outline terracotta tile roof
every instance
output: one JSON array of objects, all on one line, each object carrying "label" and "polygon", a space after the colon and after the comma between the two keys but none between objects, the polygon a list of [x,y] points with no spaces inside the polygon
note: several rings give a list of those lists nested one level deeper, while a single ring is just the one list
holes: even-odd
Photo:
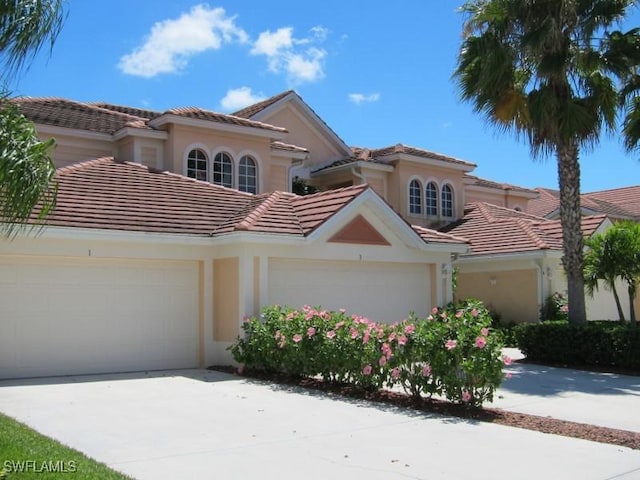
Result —
[{"label": "terracotta tile roof", "polygon": [[422,239],[428,243],[434,242],[435,243],[453,243],[457,244],[464,243],[470,243],[468,239],[461,237],[453,235],[448,234],[416,225],[412,225],[412,229],[418,233]]},{"label": "terracotta tile roof", "polygon": [[127,114],[146,119],[153,119],[161,115],[163,112],[158,111],[133,107],[110,104],[105,102],[91,102],[87,105],[93,105],[100,108],[113,111]]},{"label": "terracotta tile roof", "polygon": [[162,113],[164,114],[171,114],[187,118],[189,118],[210,121],[248,127],[258,128],[280,132],[288,132],[285,128],[272,125],[265,123],[250,120],[236,116],[224,114],[203,109],[196,107],[181,107],[168,110]]},{"label": "terracotta tile roof", "polygon": [[488,188],[504,190],[509,190],[519,192],[530,193],[534,194],[538,192],[534,189],[530,189],[513,185],[512,184],[495,182],[490,180],[478,177],[473,175],[465,174],[465,178],[472,180],[474,182],[471,185]]},{"label": "terracotta tile roof", "polygon": [[[607,190],[581,194],[581,207],[597,213],[603,214],[615,219],[631,219],[640,221],[640,186],[633,186]],[[528,206],[528,211],[541,216],[549,215],[559,209],[559,191],[551,189],[541,188],[536,188],[540,196],[536,199],[530,200]]]},{"label": "terracotta tile roof", "polygon": [[[111,156],[62,168],[57,171],[58,199],[55,211],[46,219],[49,226],[187,235],[209,237],[218,236],[235,232],[246,232],[288,235],[304,238],[370,188],[366,184],[323,192],[303,197],[288,192],[277,192],[254,195],[192,179],[176,174],[152,169],[139,164],[115,161]],[[465,241],[446,234],[421,229],[416,231],[426,243],[460,243]]]},{"label": "terracotta tile roof", "polygon": [[242,109],[232,113],[232,115],[239,117],[247,118],[248,119],[284,98],[290,94],[295,93],[294,90],[288,90],[259,102],[248,106]]},{"label": "terracotta tile roof", "polygon": [[197,119],[226,124],[256,128],[278,132],[286,132],[286,129],[264,123],[193,107],[176,108],[161,112],[107,104],[103,102],[95,103],[86,103],[57,98],[41,98],[20,97],[10,100],[18,105],[22,113],[34,123],[84,130],[107,134],[113,134],[124,127],[151,128],[148,123],[170,114],[181,117]]},{"label": "terracotta tile roof", "polygon": [[271,147],[278,150],[289,151],[294,152],[305,153],[309,153],[309,150],[306,148],[290,144],[285,143],[280,141],[271,141]]},{"label": "terracotta tile roof", "polygon": [[[537,216],[481,202],[467,205],[463,218],[445,227],[441,231],[460,237],[469,239],[471,246],[470,255],[484,255],[511,254],[543,250],[562,250],[562,231],[559,221],[553,221]],[[606,217],[602,216],[584,217],[582,226],[584,235],[590,235],[599,227]]]},{"label": "terracotta tile roof", "polygon": [[351,147],[354,156],[362,160],[376,159],[380,161],[387,161],[384,157],[400,153],[425,158],[437,160],[450,163],[472,167],[476,166],[475,164],[449,156],[419,148],[409,146],[402,144],[395,145],[376,149],[371,149],[359,147]]},{"label": "terracotta tile roof", "polygon": [[300,221],[301,226],[305,235],[309,234],[330,217],[336,213],[369,188],[366,184],[327,191],[305,196],[298,196],[294,198],[292,203],[295,212]]},{"label": "terracotta tile roof", "polygon": [[59,98],[46,98],[18,97],[10,101],[18,106],[22,114],[35,123],[43,124],[107,134],[112,134],[127,126],[132,126],[145,129],[144,119],[136,116],[103,108],[98,106]]}]

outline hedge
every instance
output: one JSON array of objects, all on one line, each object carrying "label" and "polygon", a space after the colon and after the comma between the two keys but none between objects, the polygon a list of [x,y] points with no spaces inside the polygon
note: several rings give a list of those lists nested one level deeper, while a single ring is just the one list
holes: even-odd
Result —
[{"label": "hedge", "polygon": [[518,347],[526,356],[528,360],[572,366],[584,366],[615,367],[625,369],[640,370],[640,329],[634,325],[611,322],[590,322],[585,325],[574,325],[564,321],[550,321],[537,324],[521,324],[516,327],[515,331]]}]

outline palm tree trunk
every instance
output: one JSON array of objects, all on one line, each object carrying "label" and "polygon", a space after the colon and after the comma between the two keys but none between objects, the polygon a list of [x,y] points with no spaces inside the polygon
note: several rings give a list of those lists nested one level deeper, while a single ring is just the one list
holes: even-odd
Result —
[{"label": "palm tree trunk", "polygon": [[623,311],[620,300],[617,290],[615,286],[615,277],[613,281],[611,284],[611,286],[615,301],[618,312],[620,322],[625,322],[624,312]]},{"label": "palm tree trunk", "polygon": [[563,235],[563,265],[567,276],[568,286],[568,318],[570,323],[575,324],[586,323],[586,314],[583,269],[583,237],[581,227],[580,185],[580,169],[578,159],[578,146],[574,143],[557,145],[557,154],[558,172],[560,195],[560,217]]},{"label": "palm tree trunk", "polygon": [[635,283],[629,283],[628,287],[628,291],[630,307],[630,322],[635,325],[637,325],[637,321],[635,313],[635,306],[634,306],[636,294],[636,287]]}]

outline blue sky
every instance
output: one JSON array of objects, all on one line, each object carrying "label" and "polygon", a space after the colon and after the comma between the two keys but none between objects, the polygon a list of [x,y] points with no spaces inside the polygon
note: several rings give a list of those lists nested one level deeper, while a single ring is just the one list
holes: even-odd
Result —
[{"label": "blue sky", "polygon": [[[400,143],[423,148],[476,163],[478,176],[527,187],[543,186],[557,188],[556,160],[533,161],[527,146],[508,134],[497,132],[460,100],[451,79],[461,38],[462,17],[456,10],[463,0],[336,1],[308,2],[298,0],[244,1],[203,3],[183,0],[68,0],[68,18],[50,56],[41,53],[28,71],[10,86],[14,95],[63,97],[83,101],[97,101],[162,110],[180,106],[193,106],[228,112],[293,87],[347,144],[374,148]],[[640,153],[627,154],[617,136],[606,138],[591,152],[581,153],[583,192],[637,184],[640,177]],[[638,26],[640,14],[635,11],[627,26]]]}]

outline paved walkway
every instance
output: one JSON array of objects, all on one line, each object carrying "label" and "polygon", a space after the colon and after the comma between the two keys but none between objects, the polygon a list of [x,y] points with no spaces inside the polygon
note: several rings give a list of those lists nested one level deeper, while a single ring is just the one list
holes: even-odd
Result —
[{"label": "paved walkway", "polygon": [[[297,479],[301,478],[406,479],[529,479],[550,478],[595,480],[640,478],[640,451],[503,426],[404,410],[298,389],[269,384],[204,370],[184,370],[146,374],[122,374],[0,382],[0,410],[116,469],[140,479]],[[541,409],[544,402],[549,401],[549,410],[560,411],[555,399],[564,397],[554,386],[549,389],[525,388],[527,375],[543,377],[528,367],[514,366],[514,375],[501,392],[503,407]],[[603,386],[603,392],[587,393],[571,372],[562,377],[575,379],[564,383],[576,393],[574,409],[582,410],[583,394],[601,398],[599,410],[616,410],[607,405],[612,396],[630,396],[638,402],[637,377],[619,377],[621,383],[612,388],[604,387],[614,380],[608,376],[593,377],[592,382]],[[636,416],[640,403],[634,403],[631,411],[620,412],[620,419]]]}]

